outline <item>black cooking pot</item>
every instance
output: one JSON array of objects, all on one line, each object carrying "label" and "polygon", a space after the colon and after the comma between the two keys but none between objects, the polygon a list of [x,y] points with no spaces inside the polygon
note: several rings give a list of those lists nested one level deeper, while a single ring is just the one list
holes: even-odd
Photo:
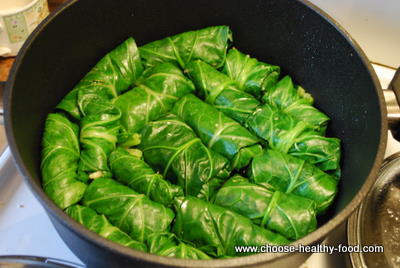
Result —
[{"label": "black cooking pot", "polygon": [[328,114],[331,119],[328,135],[338,137],[342,140],[342,175],[337,198],[333,206],[321,221],[320,228],[295,243],[316,244],[344,221],[366,195],[375,178],[384,155],[387,131],[386,108],[378,81],[367,58],[347,33],[323,12],[306,1],[282,0],[172,0],[168,1],[154,0],[74,0],[65,5],[45,20],[32,34],[20,52],[12,69],[5,95],[6,127],[9,144],[19,168],[36,197],[42,204],[60,235],[71,249],[84,263],[94,267],[154,266],[231,267],[278,265],[285,267],[294,267],[304,261],[307,256],[298,254],[261,254],[245,257],[206,261],[180,260],[157,256],[126,248],[98,236],[72,220],[49,199],[42,190],[40,180],[40,143],[45,117],[66,94],[101,57],[129,36],[133,36],[139,45],[181,32],[213,25],[230,25],[234,35],[234,43],[237,48],[263,61],[282,66],[283,72],[291,75],[314,96],[317,108]]}]

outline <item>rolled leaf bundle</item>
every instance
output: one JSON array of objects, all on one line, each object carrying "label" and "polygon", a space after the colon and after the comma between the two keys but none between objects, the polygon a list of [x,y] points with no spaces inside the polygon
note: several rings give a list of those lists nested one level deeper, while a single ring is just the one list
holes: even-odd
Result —
[{"label": "rolled leaf bundle", "polygon": [[188,94],[178,101],[174,107],[173,112],[185,121],[197,134],[206,146],[216,152],[228,158],[231,162],[232,167],[236,169],[240,169],[248,165],[251,160],[254,156],[262,151],[262,147],[258,144],[259,140],[254,136],[245,128],[212,106],[204,102],[192,94]]},{"label": "rolled leaf bundle", "polygon": [[201,97],[208,103],[214,105],[219,110],[236,121],[242,124],[245,124],[249,116],[251,116],[255,110],[261,103],[251,95],[239,89],[239,83],[233,80],[226,75],[216,70],[208,64],[200,60],[191,61],[187,66],[187,72],[195,85],[199,95]]},{"label": "rolled leaf bundle", "polygon": [[320,134],[309,128],[305,122],[299,121],[287,114],[282,112],[277,108],[269,105],[265,105],[256,109],[255,113],[251,116],[247,122],[247,126],[255,132],[260,137],[268,141],[270,147],[281,152],[290,154],[299,158],[304,159],[311,163],[316,165],[323,170],[335,170],[339,168],[340,160],[340,139],[321,136]]},{"label": "rolled leaf bundle", "polygon": [[120,182],[128,186],[134,190],[147,196],[152,200],[167,206],[172,205],[173,199],[177,196],[183,196],[183,191],[181,187],[172,184],[168,181],[164,179],[162,175],[155,173],[147,163],[130,154],[126,149],[118,148],[110,154],[109,160],[109,164],[114,178]]},{"label": "rolled leaf bundle", "polygon": [[240,89],[258,98],[262,96],[263,92],[267,91],[273,87],[277,83],[280,72],[280,67],[261,62],[256,59],[244,54],[235,48],[229,49],[226,59],[225,64],[223,68],[223,72],[231,78],[239,83],[239,89]]},{"label": "rolled leaf bundle", "polygon": [[175,234],[166,232],[162,233],[154,233],[149,235],[148,241],[149,249],[149,253],[151,253],[163,256],[170,257],[185,259],[195,259],[199,260],[204,259],[211,259],[209,256],[200,250],[187,244],[182,242],[177,238]]},{"label": "rolled leaf bundle", "polygon": [[316,211],[316,203],[312,200],[291,194],[286,194],[279,191],[272,191],[262,186],[250,182],[246,178],[236,175],[230,179],[220,188],[215,197],[215,204],[229,209],[250,219],[255,223],[261,226],[277,232],[289,239],[296,240],[304,236],[313,231],[317,228]]},{"label": "rolled leaf bundle", "polygon": [[124,137],[120,137],[120,142],[123,142],[137,132],[147,123],[160,117],[171,109],[174,103],[181,97],[195,90],[193,83],[189,79],[185,77],[182,71],[176,65],[169,63],[161,63],[150,69],[146,70],[142,77],[136,83],[138,86],[116,98],[114,102],[115,106],[119,108],[122,112],[121,122]]},{"label": "rolled leaf bundle", "polygon": [[[128,38],[128,39],[104,56],[92,69],[74,88],[60,103],[57,107],[67,112],[76,119],[80,119],[82,115],[81,112],[85,114],[83,107],[82,102],[87,102],[86,98],[93,94],[106,99],[113,99],[120,93],[128,88],[143,72],[143,67],[139,55],[139,51],[133,38]],[[80,111],[78,108],[78,101],[79,103]]]},{"label": "rolled leaf bundle", "polygon": [[78,126],[70,121],[62,114],[49,114],[46,120],[42,142],[42,157],[41,164],[42,184],[45,192],[55,203],[59,207],[63,209],[72,205],[80,201],[87,186],[83,183],[77,180],[77,175],[78,161],[80,156],[80,152],[78,138]]},{"label": "rolled leaf bundle", "polygon": [[323,212],[332,202],[337,192],[337,188],[338,180],[334,177],[322,171],[318,168],[304,160],[272,150],[265,150],[263,154],[257,155],[253,160],[248,170],[248,173],[252,181],[274,191],[280,191],[286,193],[292,193],[315,201],[318,213]]},{"label": "rolled leaf bundle", "polygon": [[227,209],[204,201],[193,197],[188,196],[184,198],[177,198],[176,210],[177,212],[176,220],[173,229],[174,233],[181,239],[192,242],[199,249],[212,256],[219,257],[242,255],[247,255],[251,253],[243,253],[235,252],[235,246],[258,246],[270,244],[289,244],[288,240],[282,236],[266,229],[260,227],[252,223],[251,220]]},{"label": "rolled leaf bundle", "polygon": [[273,87],[266,91],[263,100],[269,104],[277,107],[286,113],[292,116],[296,119],[307,123],[317,131],[324,134],[329,120],[329,117],[314,107],[312,106],[314,101],[311,95],[305,92],[303,88],[299,86],[295,86],[289,76],[285,76]]},{"label": "rolled leaf bundle", "polygon": [[142,194],[136,192],[128,187],[121,184],[111,179],[106,179],[100,178],[93,181],[88,187],[83,198],[83,205],[87,206],[93,209],[98,213],[106,216],[112,224],[119,228],[137,241],[144,242],[151,233],[158,232],[168,231],[171,223],[174,218],[174,212],[170,209],[156,202],[152,201]]},{"label": "rolled leaf bundle", "polygon": [[182,33],[149,43],[139,48],[142,59],[146,68],[154,66],[162,62],[170,62],[179,64],[183,69],[190,60],[200,59],[212,65],[213,67],[218,68],[222,66],[225,60],[227,48],[232,38],[231,32],[228,26],[213,26],[193,31],[190,31]]},{"label": "rolled leaf bundle", "polygon": [[150,122],[144,127],[141,133],[142,137],[142,141],[139,147],[143,152],[145,161],[153,168],[162,174],[164,178],[170,179],[175,183],[182,187],[185,195],[191,195],[203,198],[208,199],[215,193],[215,189],[222,184],[223,180],[229,176],[230,171],[230,167],[228,159],[216,153],[205,146],[190,127],[174,115],[170,114],[156,121]]},{"label": "rolled leaf bundle", "polygon": [[147,251],[147,247],[144,243],[134,240],[127,234],[111,224],[104,215],[98,215],[93,209],[79,205],[75,205],[67,208],[65,212],[75,220],[89,229],[94,232],[105,238],[122,245],[130,248],[142,251]]}]

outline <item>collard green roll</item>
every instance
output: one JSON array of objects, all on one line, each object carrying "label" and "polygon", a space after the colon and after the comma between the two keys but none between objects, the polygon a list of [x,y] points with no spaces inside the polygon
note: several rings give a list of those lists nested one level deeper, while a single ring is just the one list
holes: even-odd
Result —
[{"label": "collard green roll", "polygon": [[146,68],[154,66],[162,62],[170,62],[179,64],[183,69],[190,60],[201,59],[216,68],[218,68],[222,66],[225,60],[227,48],[231,40],[232,42],[232,35],[228,26],[213,26],[193,31],[190,31],[182,33],[149,43],[139,48],[142,59]]},{"label": "collard green roll", "polygon": [[317,109],[313,105],[313,99],[311,95],[305,92],[303,88],[299,86],[295,86],[289,76],[285,76],[276,84],[265,92],[263,99],[268,104],[278,107],[284,112],[292,116],[296,119],[304,122],[318,132],[324,134],[329,120],[329,117]]},{"label": "collard green roll", "polygon": [[181,97],[195,90],[193,83],[189,79],[185,77],[183,73],[178,67],[171,63],[161,63],[152,68],[146,70],[143,75],[136,83],[138,86],[116,98],[114,102],[115,106],[119,108],[122,112],[121,122],[123,132],[119,142],[124,142],[130,138],[134,133],[139,131],[145,124],[160,117],[169,111],[177,100]]},{"label": "collard green roll", "polygon": [[80,201],[87,186],[83,183],[77,180],[77,175],[78,161],[80,156],[80,152],[78,138],[78,126],[70,121],[63,114],[49,114],[46,120],[42,142],[42,157],[41,164],[42,184],[45,192],[55,203],[59,207],[63,209]]},{"label": "collard green roll", "polygon": [[264,153],[259,155],[254,158],[248,170],[248,173],[252,181],[274,191],[280,191],[286,193],[290,193],[304,197],[315,201],[318,213],[323,212],[332,202],[337,192],[337,187],[338,181],[335,177],[331,176],[304,160],[272,150],[265,150]]},{"label": "collard green roll", "polygon": [[259,185],[249,182],[249,180],[239,175],[236,175],[230,179],[220,188],[215,197],[215,204],[229,209],[250,219],[255,223],[261,226],[277,232],[289,239],[296,240],[304,236],[313,231],[317,228],[316,211],[316,203],[312,200],[291,194],[286,194],[279,191],[273,191]]},{"label": "collard green roll", "polygon": [[247,255],[251,253],[239,253],[235,252],[235,246],[258,246],[270,244],[289,244],[288,240],[282,236],[266,229],[260,227],[252,223],[250,219],[235,213],[225,208],[204,201],[193,197],[188,196],[184,198],[177,198],[176,205],[177,217],[173,229],[174,233],[181,239],[192,242],[199,249],[212,256],[219,257],[242,255]]},{"label": "collard green roll", "polygon": [[175,183],[182,187],[185,195],[189,195],[196,196],[200,198],[209,199],[215,192],[216,188],[220,186],[225,178],[229,177],[230,169],[229,161],[224,157],[216,153],[205,146],[190,127],[174,115],[170,114],[158,120],[148,123],[143,129],[141,133],[142,137],[142,141],[139,147],[143,152],[145,161],[153,168],[164,176],[164,178],[170,179]]},{"label": "collard green roll", "polygon": [[147,251],[147,247],[144,243],[134,240],[127,234],[111,224],[104,215],[98,215],[93,209],[79,205],[75,205],[66,209],[66,213],[78,222],[94,232],[105,238],[122,245],[130,248],[142,251]]},{"label": "collard green roll", "polygon": [[223,72],[231,78],[239,83],[239,89],[251,94],[257,98],[261,97],[263,92],[267,91],[273,87],[276,83],[278,79],[280,72],[280,67],[261,62],[256,59],[244,54],[235,48],[229,49],[226,59],[225,64],[223,68]]},{"label": "collard green roll", "polygon": [[137,192],[145,194],[152,200],[167,206],[172,205],[173,199],[177,196],[182,196],[183,192],[181,187],[172,184],[168,181],[164,179],[162,175],[155,173],[147,163],[130,154],[126,149],[118,148],[110,154],[109,161],[110,167],[114,178],[120,182],[128,186]]},{"label": "collard green roll", "polygon": [[173,112],[185,121],[197,134],[205,145],[216,152],[221,154],[230,160],[233,168],[240,169],[248,165],[251,160],[254,156],[262,151],[262,147],[258,144],[259,140],[254,136],[245,128],[212,106],[204,102],[192,94],[190,94],[183,97],[174,107]]},{"label": "collard green roll", "polygon": [[199,260],[204,259],[211,259],[209,256],[200,250],[185,243],[181,241],[172,233],[165,232],[163,233],[154,233],[149,235],[148,241],[149,249],[149,253],[151,253],[163,256],[170,257],[185,259],[195,259]]},{"label": "collard green roll", "polygon": [[111,223],[125,232],[134,239],[141,242],[145,242],[150,233],[168,231],[171,223],[174,218],[174,212],[170,209],[156,202],[152,201],[142,194],[136,192],[128,187],[121,184],[111,179],[106,179],[100,178],[94,180],[88,187],[83,198],[83,205],[87,206],[95,210],[97,213],[105,215]]}]

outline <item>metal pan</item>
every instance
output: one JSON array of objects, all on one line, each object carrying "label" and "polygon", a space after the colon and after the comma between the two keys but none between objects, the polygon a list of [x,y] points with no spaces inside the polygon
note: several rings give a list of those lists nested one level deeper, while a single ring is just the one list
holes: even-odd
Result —
[{"label": "metal pan", "polygon": [[290,74],[314,96],[317,107],[330,116],[331,122],[329,135],[339,137],[343,143],[342,177],[339,187],[339,193],[333,206],[321,220],[318,230],[295,242],[306,245],[318,243],[346,219],[366,195],[375,179],[384,155],[387,131],[386,107],[378,80],[367,58],[354,41],[342,28],[327,15],[307,1],[279,0],[199,0],[195,1],[179,0],[164,1],[158,0],[72,0],[46,19],[31,35],[19,53],[10,75],[5,94],[5,119],[8,141],[16,162],[32,191],[44,207],[58,232],[70,248],[83,262],[94,267],[126,267],[136,265],[140,267],[241,267],[245,266],[263,267],[267,264],[285,267],[295,267],[307,258],[308,254],[261,254],[245,257],[205,261],[181,260],[162,257],[132,250],[101,238],[69,218],[46,196],[41,187],[40,178],[40,142],[45,118],[61,99],[104,54],[129,36],[133,36],[139,45],[173,34],[212,25],[226,24],[233,28],[235,47],[264,61],[282,66],[284,72]]}]

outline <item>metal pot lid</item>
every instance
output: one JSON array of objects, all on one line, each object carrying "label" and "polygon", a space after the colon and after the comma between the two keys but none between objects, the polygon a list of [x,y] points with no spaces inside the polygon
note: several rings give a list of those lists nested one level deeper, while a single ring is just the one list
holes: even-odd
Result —
[{"label": "metal pot lid", "polygon": [[83,268],[84,266],[74,263],[67,261],[57,259],[53,258],[42,257],[32,256],[19,256],[14,255],[10,256],[0,256],[0,267],[11,268],[68,268]]},{"label": "metal pot lid", "polygon": [[[364,251],[362,252],[351,252],[350,257],[353,267],[400,267],[400,155],[396,154],[388,158],[384,163],[381,169],[378,177],[373,187],[361,205],[349,219],[347,227],[348,244],[352,246],[358,246],[357,251]],[[383,252],[368,253],[365,251],[382,251],[383,248]]]}]

